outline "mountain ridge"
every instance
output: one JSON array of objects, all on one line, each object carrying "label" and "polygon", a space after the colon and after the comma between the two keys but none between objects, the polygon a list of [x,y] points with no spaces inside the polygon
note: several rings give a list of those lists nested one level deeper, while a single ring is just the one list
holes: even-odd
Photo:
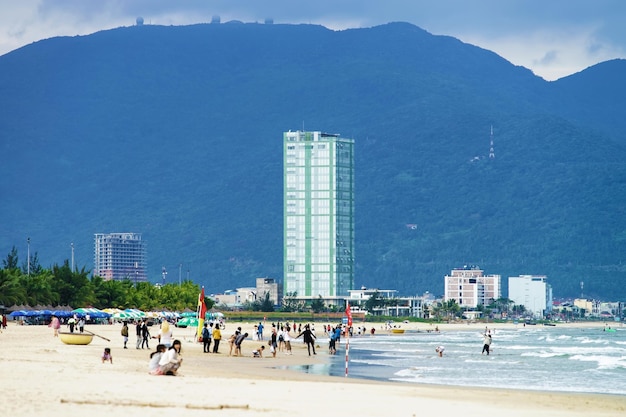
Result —
[{"label": "mountain ridge", "polygon": [[[609,62],[557,82],[546,81],[490,52],[445,36],[436,36],[407,23],[393,23],[372,28],[335,31],[312,25],[210,24],[179,27],[148,26],[113,29],[86,36],[43,40],[0,57],[0,100],[6,111],[0,117],[3,134],[2,153],[9,156],[1,171],[0,193],[8,197],[0,213],[7,222],[0,229],[0,248],[7,252],[30,235],[44,265],[67,258],[69,242],[74,241],[81,265],[92,266],[93,233],[140,231],[148,243],[150,279],[159,282],[162,265],[168,268],[170,278],[182,269],[213,293],[250,284],[256,276],[282,277],[282,132],[290,129],[331,130],[356,139],[357,286],[398,288],[402,293],[442,292],[442,278],[452,268],[471,262],[504,277],[530,273],[548,275],[557,295],[576,296],[580,280],[592,295],[611,296],[626,272],[622,266],[626,229],[623,218],[626,175],[623,168],[625,127],[618,118],[621,97],[610,94],[585,103],[594,87],[618,78],[622,62]],[[496,160],[488,159],[490,126],[494,126]]]}]

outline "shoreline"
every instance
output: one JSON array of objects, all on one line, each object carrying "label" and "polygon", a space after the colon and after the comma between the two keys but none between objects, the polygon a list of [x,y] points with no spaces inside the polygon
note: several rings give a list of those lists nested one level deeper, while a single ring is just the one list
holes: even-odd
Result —
[{"label": "shoreline", "polygon": [[[416,415],[431,411],[445,414],[461,413],[465,416],[484,416],[486,412],[495,412],[514,417],[532,415],[541,417],[616,416],[626,412],[626,396],[600,394],[530,391],[411,383],[303,373],[283,366],[322,366],[330,362],[324,345],[320,343],[318,355],[309,357],[305,347],[299,340],[293,343],[293,356],[279,355],[275,358],[252,358],[251,351],[265,342],[246,340],[243,345],[244,357],[229,357],[226,339],[237,326],[250,333],[253,323],[227,323],[219,354],[203,354],[201,344],[193,343],[193,330],[174,328],[174,337],[183,341],[183,364],[178,377],[154,376],[147,374],[148,350],[135,349],[135,336],[131,333],[128,349],[121,349],[120,325],[87,326],[86,330],[109,339],[111,343],[95,336],[91,344],[84,346],[65,345],[52,336],[52,330],[45,326],[9,326],[0,336],[0,366],[4,376],[3,403],[6,415],[56,417],[86,413],[93,417],[109,415],[113,412],[140,414],[144,417],[161,416],[168,412],[183,416],[199,416],[209,410],[221,410],[221,415],[286,416],[344,412],[361,416],[378,415],[392,411],[397,415]],[[102,364],[100,358],[104,346],[112,348],[113,364]],[[151,340],[151,352],[157,344]]]}]

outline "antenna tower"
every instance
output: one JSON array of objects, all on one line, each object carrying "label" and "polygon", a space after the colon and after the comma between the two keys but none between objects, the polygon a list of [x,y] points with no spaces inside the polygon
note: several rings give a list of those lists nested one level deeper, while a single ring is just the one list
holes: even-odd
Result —
[{"label": "antenna tower", "polygon": [[494,145],[493,138],[493,126],[491,125],[490,141],[490,145],[489,158],[491,159],[495,159]]}]

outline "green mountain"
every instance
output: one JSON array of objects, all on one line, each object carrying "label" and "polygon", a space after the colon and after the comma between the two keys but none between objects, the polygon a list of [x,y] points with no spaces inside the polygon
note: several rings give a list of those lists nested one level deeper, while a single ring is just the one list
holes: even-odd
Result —
[{"label": "green mountain", "polygon": [[[580,281],[584,281],[585,295],[613,299],[626,297],[626,145],[624,60],[606,62],[555,82],[548,82],[486,50],[443,36],[434,36],[410,24],[396,23],[365,29],[334,31],[319,26],[230,23],[177,27],[150,26],[119,28],[86,36],[55,38],[37,42],[0,57],[0,194],[0,255],[15,245],[24,261],[27,236],[44,267],[70,258],[70,243],[74,242],[77,265],[93,267],[93,233],[139,231],[147,242],[151,280],[158,282],[165,265],[169,282],[188,277],[206,287],[207,293],[251,285],[258,276],[282,277],[282,132],[291,129],[321,130],[356,139],[357,286],[399,289],[402,294],[443,291],[443,276],[455,267],[477,263],[489,274],[513,275],[547,274],[557,297],[580,296]],[[492,125],[495,158],[488,158]]]}]

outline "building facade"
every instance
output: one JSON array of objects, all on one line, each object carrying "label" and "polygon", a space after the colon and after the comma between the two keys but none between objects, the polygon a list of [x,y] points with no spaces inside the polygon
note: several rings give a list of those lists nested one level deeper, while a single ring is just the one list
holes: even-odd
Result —
[{"label": "building facade", "polygon": [[354,284],[354,246],[355,240],[354,223],[354,140],[318,132],[284,132],[284,294],[297,292],[297,298],[306,300],[321,297],[330,301],[347,296]]},{"label": "building facade", "polygon": [[527,311],[531,312],[535,318],[542,318],[551,312],[553,303],[552,296],[552,289],[551,285],[547,283],[547,276],[523,275],[515,277],[508,277],[508,284],[509,298],[516,305],[523,305]]},{"label": "building facade", "polygon": [[501,298],[501,275],[484,275],[484,271],[478,267],[473,265],[451,270],[451,274],[444,277],[444,301],[455,300],[461,308],[475,308],[479,305],[489,305],[492,299],[495,300]]},{"label": "building facade", "polygon": [[257,278],[256,283],[257,299],[261,301],[265,300],[265,294],[269,294],[269,300],[275,305],[280,305],[282,301],[282,285],[276,279],[270,278],[264,277],[266,278]]},{"label": "building facade", "polygon": [[94,270],[93,274],[107,280],[123,280],[127,279],[133,282],[147,282],[146,245],[140,233],[110,233],[108,234],[95,234]]}]

